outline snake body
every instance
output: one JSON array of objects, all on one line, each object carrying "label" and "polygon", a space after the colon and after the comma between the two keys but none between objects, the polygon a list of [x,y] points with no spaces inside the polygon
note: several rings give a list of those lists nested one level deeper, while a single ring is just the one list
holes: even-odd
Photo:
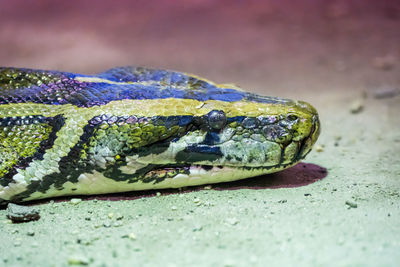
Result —
[{"label": "snake body", "polygon": [[67,195],[94,194],[165,188],[174,188],[231,181],[273,172],[292,166],[308,154],[319,135],[319,121],[317,111],[306,102],[257,95],[246,92],[233,85],[217,84],[199,77],[179,72],[138,67],[123,67],[111,69],[97,75],[85,75],[54,71],[11,68],[0,68],[0,203],[17,202]]}]

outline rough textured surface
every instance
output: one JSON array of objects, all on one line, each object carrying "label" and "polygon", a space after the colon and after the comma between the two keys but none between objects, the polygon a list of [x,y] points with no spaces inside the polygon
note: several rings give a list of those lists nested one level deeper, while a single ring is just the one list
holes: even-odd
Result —
[{"label": "rough textured surface", "polygon": [[[399,96],[375,98],[376,92],[399,87],[399,7],[396,1],[372,1],[266,1],[215,5],[213,1],[197,1],[191,5],[178,4],[150,6],[144,2],[128,8],[125,1],[111,1],[94,7],[91,1],[82,1],[78,9],[75,3],[42,1],[39,7],[17,1],[7,1],[8,7],[1,9],[0,65],[54,69],[77,72],[98,72],[113,66],[135,64],[176,69],[200,74],[215,81],[235,83],[263,94],[303,99],[315,105],[320,112],[322,127],[318,150],[311,153],[306,161],[328,169],[326,177],[319,180],[308,172],[295,172],[282,178],[279,174],[257,178],[259,182],[274,181],[280,186],[247,188],[245,183],[224,185],[224,190],[198,190],[172,194],[149,192],[142,195],[119,196],[110,201],[108,196],[97,201],[83,199],[77,204],[67,202],[39,203],[42,217],[39,221],[22,224],[9,224],[5,210],[0,210],[0,239],[10,241],[0,243],[1,265],[10,266],[20,265],[61,266],[78,263],[94,266],[155,265],[229,266],[263,265],[278,266],[286,265],[309,266],[397,266],[399,261],[400,234],[400,177],[400,100]],[[354,101],[359,99],[364,109],[353,115],[350,109]],[[293,183],[297,178],[308,175],[314,183]],[[286,183],[298,186],[286,188]]]},{"label": "rough textured surface", "polygon": [[31,207],[26,206],[22,206],[11,203],[7,205],[7,218],[9,219],[13,222],[26,222],[38,220],[40,217],[39,212],[40,211],[36,209]]}]

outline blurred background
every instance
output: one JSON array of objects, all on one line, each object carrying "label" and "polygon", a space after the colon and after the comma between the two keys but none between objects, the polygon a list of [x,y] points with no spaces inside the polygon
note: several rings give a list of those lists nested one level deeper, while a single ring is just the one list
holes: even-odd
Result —
[{"label": "blurred background", "polygon": [[[146,198],[136,201],[84,201],[78,206],[44,204],[40,206],[42,218],[37,224],[1,225],[0,240],[13,240],[0,243],[2,262],[15,266],[41,266],[50,260],[57,266],[78,261],[72,254],[87,255],[82,262],[96,266],[115,266],[115,258],[124,266],[166,266],[233,266],[289,266],[350,266],[398,266],[400,261],[400,204],[400,13],[400,0],[176,0],[172,1],[128,0],[97,1],[89,0],[0,0],[0,65],[94,74],[116,66],[136,65],[177,70],[197,74],[219,83],[233,83],[253,92],[308,101],[317,108],[322,123],[321,134],[315,148],[304,160],[327,169],[327,177],[317,182],[293,188],[250,190],[205,190]],[[285,173],[292,179],[316,180],[304,163],[300,165],[301,174]],[[124,225],[105,226],[105,218],[117,211],[124,215]],[[275,176],[267,175],[259,178],[269,181]],[[1,218],[5,219],[5,211],[0,210]]]},{"label": "blurred background", "polygon": [[89,74],[99,72],[115,66],[137,65],[178,70],[197,74],[218,82],[230,82],[259,93],[312,100],[317,92],[333,93],[353,91],[357,93],[387,84],[399,84],[400,24],[400,2],[385,0],[279,0],[193,0],[157,1],[139,0],[97,1],[85,0],[75,1],[53,0],[0,0],[0,65],[5,66],[52,69]]}]

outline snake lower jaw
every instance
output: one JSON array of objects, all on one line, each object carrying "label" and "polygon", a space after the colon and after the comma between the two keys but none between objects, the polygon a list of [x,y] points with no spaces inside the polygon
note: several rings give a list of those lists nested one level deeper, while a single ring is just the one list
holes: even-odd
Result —
[{"label": "snake lower jaw", "polygon": [[297,162],[278,166],[262,167],[221,166],[201,165],[189,165],[185,166],[163,167],[156,168],[145,174],[141,182],[149,185],[153,189],[176,188],[201,185],[206,184],[210,184],[233,181],[262,175],[275,172],[295,165]]},{"label": "snake lower jaw", "polygon": [[[246,166],[214,165],[174,165],[154,166],[154,168],[145,173],[142,180],[144,182],[153,182],[156,184],[168,179],[173,179],[185,177],[191,179],[207,179],[210,177],[218,177],[214,183],[221,182],[219,179],[225,176],[229,181],[231,177],[234,180],[241,179],[244,177],[251,177],[274,172],[278,170],[282,170],[295,165],[299,162],[297,161],[271,166],[260,166],[250,167]],[[215,181],[208,181],[205,183],[212,183]]]}]

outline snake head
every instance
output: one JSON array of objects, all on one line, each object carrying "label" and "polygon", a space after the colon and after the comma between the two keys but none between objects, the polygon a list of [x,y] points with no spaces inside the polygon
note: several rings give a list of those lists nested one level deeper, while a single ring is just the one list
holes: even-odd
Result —
[{"label": "snake head", "polygon": [[233,103],[223,109],[213,109],[203,116],[193,121],[199,130],[195,133],[202,135],[201,141],[187,142],[187,146],[176,155],[176,162],[237,167],[281,167],[292,165],[302,159],[309,153],[319,134],[319,121],[317,111],[309,104],[302,101],[287,101],[283,104],[243,103]]},{"label": "snake head", "polygon": [[138,156],[137,160],[145,164],[157,162],[164,167],[171,166],[175,168],[187,168],[184,174],[191,178],[201,178],[203,183],[206,175],[209,183],[239,179],[277,171],[294,165],[307,155],[316,141],[320,131],[320,123],[316,109],[306,102],[258,96],[249,93],[249,101],[232,102],[208,101],[200,105],[198,112],[204,114],[200,116],[194,116],[187,120],[186,130],[181,132],[180,136],[176,136],[165,143],[161,142],[152,146],[149,151],[155,151],[153,146],[158,147],[163,144],[166,149],[161,153],[145,157]]},{"label": "snake head", "polygon": [[137,67],[124,67],[112,69],[97,75],[85,75],[52,71],[6,68],[0,68],[0,144],[0,201],[22,201],[63,195],[103,193],[190,186],[236,180],[281,170],[294,165],[308,154],[319,135],[320,125],[316,110],[305,102],[257,95],[245,92],[232,85],[220,85],[196,76],[178,72]]}]

